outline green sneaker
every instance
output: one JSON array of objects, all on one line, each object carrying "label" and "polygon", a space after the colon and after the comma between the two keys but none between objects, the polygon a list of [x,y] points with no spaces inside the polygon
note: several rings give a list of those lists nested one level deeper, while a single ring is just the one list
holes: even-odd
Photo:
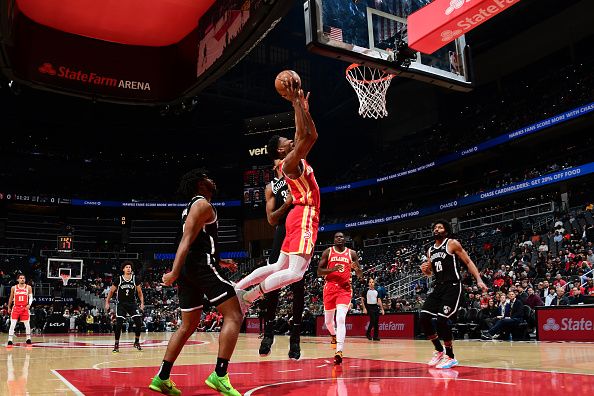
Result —
[{"label": "green sneaker", "polygon": [[161,393],[165,395],[170,395],[177,396],[181,395],[181,391],[175,387],[175,383],[171,379],[163,380],[156,374],[148,388],[154,391]]},{"label": "green sneaker", "polygon": [[224,377],[220,377],[213,371],[205,381],[206,385],[215,390],[220,391],[221,395],[228,396],[242,396],[238,391],[234,389],[229,380],[229,376],[227,373]]}]

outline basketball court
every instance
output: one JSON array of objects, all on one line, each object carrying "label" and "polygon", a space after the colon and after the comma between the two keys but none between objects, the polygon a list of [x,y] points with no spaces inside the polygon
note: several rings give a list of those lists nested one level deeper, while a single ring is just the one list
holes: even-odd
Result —
[{"label": "basketball court", "polygon": [[[245,396],[274,395],[310,396],[387,395],[500,395],[514,393],[529,396],[552,392],[583,393],[594,387],[594,342],[563,342],[458,340],[454,344],[459,366],[449,369],[436,369],[426,364],[435,348],[426,340],[383,339],[377,342],[357,337],[347,337],[342,365],[333,364],[334,352],[327,337],[301,337],[301,359],[288,360],[289,336],[276,336],[270,357],[259,357],[258,350],[261,341],[256,334],[241,334],[229,367],[232,385]],[[462,92],[472,91],[475,82],[470,51],[464,34],[517,1],[498,1],[499,9],[486,1],[430,0],[310,0],[304,2],[306,45],[313,53],[345,61],[344,72],[360,103],[359,116],[376,119],[387,117],[386,94],[392,82],[407,78]],[[195,57],[173,58],[169,74],[146,66],[166,57],[157,48],[140,58],[130,51],[131,62],[121,61],[135,71],[134,80],[103,78],[89,89],[91,79],[79,78],[90,62],[69,57],[78,51],[63,46],[60,61],[78,72],[64,79],[47,60],[53,46],[38,44],[43,50],[33,58],[24,51],[17,66],[27,70],[15,74],[15,80],[45,87],[50,90],[63,90],[60,84],[68,79],[66,87],[74,94],[120,103],[169,103],[186,107],[186,101],[237,63],[287,10],[278,3],[271,14],[266,2],[236,2],[232,10],[222,5],[211,10],[193,7],[188,29],[199,29],[180,49],[190,48]],[[13,347],[0,347],[0,395],[156,395],[147,387],[161,364],[171,333],[143,333],[141,338],[142,352],[133,348],[133,333],[126,333],[121,337],[119,354],[112,353],[114,334],[53,334],[33,335],[32,345],[26,345],[22,333]],[[217,395],[203,381],[213,370],[217,354],[219,333],[195,333],[186,344],[171,373],[171,378],[185,395]],[[73,251],[69,237],[60,237],[58,253],[47,261],[47,277],[64,283],[83,279],[83,260],[70,258]],[[113,50],[111,41],[137,45],[135,31],[117,38],[105,37],[94,31],[74,31],[85,38],[74,44],[84,49],[87,35],[99,40],[82,53],[90,58]],[[114,65],[102,65],[90,75],[122,75],[114,61]],[[418,12],[425,7],[440,17],[439,25]],[[164,38],[142,39],[141,45],[158,47]],[[439,45],[432,53],[424,53],[425,41],[437,41]],[[59,33],[34,30],[40,37],[47,36],[47,42]],[[451,30],[459,20],[468,21],[469,28]],[[61,312],[56,312],[59,327],[68,328]],[[62,294],[51,300],[67,302],[75,297]],[[484,5],[487,11],[475,15],[474,4]],[[179,26],[169,32],[172,37],[184,33]],[[418,32],[415,22],[433,30]],[[37,15],[41,21],[54,13]],[[32,20],[18,26],[22,28],[33,24]],[[172,38],[164,44],[178,45]],[[254,201],[261,202],[260,192]],[[254,40],[243,40],[251,34]]]},{"label": "basketball court", "polygon": [[[256,334],[241,334],[230,367],[230,374],[234,387],[244,395],[365,395],[388,394],[426,395],[446,391],[450,394],[498,395],[513,391],[525,395],[536,395],[552,391],[574,392],[588,390],[594,382],[594,343],[565,343],[481,341],[457,341],[455,345],[460,366],[446,370],[433,369],[424,364],[432,352],[431,344],[423,340],[387,340],[372,342],[364,338],[347,338],[345,358],[341,367],[332,363],[333,351],[326,337],[302,337],[302,359],[295,361],[287,359],[288,336],[277,336],[270,357],[262,358],[257,354],[260,340]],[[160,365],[170,333],[146,333],[142,335],[143,352],[132,349],[133,333],[122,335],[120,354],[112,354],[113,335],[52,335],[34,336],[32,346],[26,348],[23,337],[17,338],[15,347],[2,350],[2,369],[0,373],[0,394],[7,395],[153,395],[147,386]],[[217,350],[218,333],[195,333],[183,350],[172,371],[172,378],[185,395],[216,395],[203,382],[211,371]]]}]

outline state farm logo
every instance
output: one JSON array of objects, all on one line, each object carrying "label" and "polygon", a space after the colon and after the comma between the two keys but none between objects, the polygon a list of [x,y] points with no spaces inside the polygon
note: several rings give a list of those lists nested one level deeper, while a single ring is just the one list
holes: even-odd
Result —
[{"label": "state farm logo", "polygon": [[[448,25],[449,29],[442,31],[440,35],[442,42],[448,42],[459,37],[466,31],[470,30],[488,20],[492,17],[519,1],[520,0],[491,0],[480,4],[480,8],[477,10],[469,11],[458,16],[459,20],[453,19]],[[450,0],[450,4],[445,11],[445,15],[449,16],[457,10],[461,8],[472,0]]]},{"label": "state farm logo", "polygon": [[443,42],[447,42],[452,40],[452,39],[456,38],[462,34],[462,30],[458,29],[453,31],[451,30],[446,30],[441,33],[441,39]]},{"label": "state farm logo", "polygon": [[560,328],[559,324],[557,324],[554,318],[549,318],[545,324],[543,326],[543,330],[548,331],[558,331]]},{"label": "state farm logo", "polygon": [[472,0],[450,0],[450,5],[446,8],[445,13],[445,15],[448,15],[452,14],[455,10],[459,9],[466,3],[470,2]]},{"label": "state farm logo", "polygon": [[57,75],[56,74],[57,72],[56,71],[51,63],[45,63],[39,67],[38,70],[41,74]]},{"label": "state farm logo", "polygon": [[64,66],[60,66],[56,69],[51,63],[46,62],[37,68],[39,73],[57,77],[66,80],[77,81],[86,85],[103,86],[123,89],[136,90],[151,91],[150,82],[135,81],[119,79],[107,76],[103,76],[93,72],[88,72],[81,70],[77,70]]},{"label": "state farm logo", "polygon": [[572,318],[562,318],[559,325],[554,318],[548,318],[546,322],[543,326],[543,330],[548,331],[590,331],[594,330],[594,324],[592,321],[585,318],[576,319]]}]

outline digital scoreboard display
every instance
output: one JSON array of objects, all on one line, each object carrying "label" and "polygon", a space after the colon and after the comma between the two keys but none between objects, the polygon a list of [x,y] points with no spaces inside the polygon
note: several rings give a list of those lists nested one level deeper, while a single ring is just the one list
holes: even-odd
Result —
[{"label": "digital scoreboard display", "polygon": [[73,240],[72,236],[58,236],[57,241],[57,250],[60,252],[69,252],[73,250]]}]

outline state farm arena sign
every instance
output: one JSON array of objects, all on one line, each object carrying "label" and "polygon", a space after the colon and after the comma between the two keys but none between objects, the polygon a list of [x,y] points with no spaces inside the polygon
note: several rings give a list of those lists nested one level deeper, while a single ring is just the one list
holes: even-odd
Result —
[{"label": "state farm arena sign", "polygon": [[537,307],[537,339],[540,341],[594,341],[594,305],[582,305],[580,306],[548,307]]},{"label": "state farm arena sign", "polygon": [[50,76],[54,76],[55,78],[79,82],[82,85],[111,87],[113,88],[149,91],[151,90],[149,82],[125,80],[99,74],[94,72],[90,72],[82,70],[72,69],[70,67],[61,65],[56,67],[51,63],[45,61],[38,69],[38,73]]},{"label": "state farm arena sign", "polygon": [[[399,314],[390,314],[380,315],[379,320],[379,326],[380,338],[414,339],[414,313],[401,313]],[[367,328],[369,324],[369,316],[365,315],[347,315],[346,320],[346,336],[365,336]],[[324,323],[324,316],[318,316],[316,319],[316,336],[330,335]]]}]

